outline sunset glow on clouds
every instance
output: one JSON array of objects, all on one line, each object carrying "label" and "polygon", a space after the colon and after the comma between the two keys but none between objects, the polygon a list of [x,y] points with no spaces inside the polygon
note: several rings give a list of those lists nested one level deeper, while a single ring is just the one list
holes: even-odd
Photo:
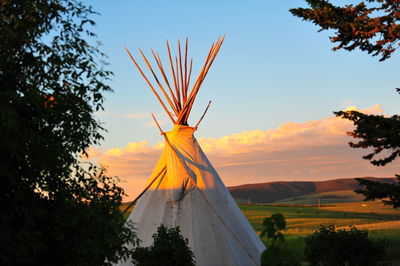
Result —
[{"label": "sunset glow on clouds", "polygon": [[[332,116],[320,120],[308,121],[303,123],[287,122],[275,129],[246,131],[218,138],[198,138],[200,145],[216,169],[227,186],[251,183],[256,183],[273,181],[318,180],[364,176],[391,176],[398,171],[398,163],[396,162],[383,168],[370,165],[368,161],[361,158],[366,152],[349,148],[347,143],[352,139],[346,135],[346,131],[351,131],[353,127],[351,122]],[[160,138],[160,142],[151,146],[148,141],[131,142],[122,148],[114,148],[103,151],[96,149],[89,149],[89,156],[108,168],[108,174],[119,176],[123,181],[120,185],[126,189],[130,200],[143,190],[144,186],[160,155],[163,147],[163,139]],[[369,113],[383,114],[379,104],[361,111]],[[354,106],[348,109],[355,110]]]}]

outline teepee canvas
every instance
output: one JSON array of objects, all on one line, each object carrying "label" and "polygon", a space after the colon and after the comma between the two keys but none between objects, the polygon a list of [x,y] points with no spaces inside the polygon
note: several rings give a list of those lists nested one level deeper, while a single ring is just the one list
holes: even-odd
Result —
[{"label": "teepee canvas", "polygon": [[[169,116],[174,125],[173,130],[161,134],[165,137],[165,147],[144,191],[141,195],[128,219],[136,225],[137,235],[142,242],[141,246],[148,246],[152,244],[152,236],[160,224],[170,227],[179,226],[183,236],[189,240],[189,245],[195,255],[196,265],[212,266],[217,265],[225,266],[232,265],[260,265],[260,256],[265,247],[237,206],[233,199],[204,153],[193,135],[199,123],[194,127],[187,126],[187,121],[198,91],[224,39],[220,37],[217,42],[212,45],[203,67],[190,92],[189,87],[192,64],[191,60],[188,69],[187,58],[187,38],[183,57],[178,41],[178,56],[173,60],[167,41],[169,61],[173,82],[168,80],[159,55],[152,51],[155,60],[164,82],[160,80],[144,54],[140,52],[146,64],[153,76],[165,100],[163,100],[128,50],[129,55]],[[129,262],[121,262],[120,265],[133,265]],[[165,102],[170,106],[169,110]]]}]

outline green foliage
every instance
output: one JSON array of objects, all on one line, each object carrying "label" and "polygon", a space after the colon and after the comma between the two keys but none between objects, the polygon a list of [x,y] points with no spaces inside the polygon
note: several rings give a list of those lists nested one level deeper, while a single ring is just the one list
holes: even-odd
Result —
[{"label": "green foliage", "polygon": [[[374,165],[379,166],[383,166],[393,161],[400,156],[400,116],[396,115],[389,117],[385,117],[381,115],[368,115],[355,111],[342,111],[334,113],[338,116],[352,121],[357,128],[352,132],[348,132],[349,135],[357,139],[361,139],[357,143],[351,142],[348,144],[353,148],[362,148],[364,149],[371,148],[372,152],[362,157],[368,160]],[[387,204],[391,205],[395,208],[400,207],[400,178],[397,174],[398,182],[393,184],[387,184],[360,178],[356,179],[360,185],[364,186],[366,188],[360,190],[356,190],[356,192],[365,196],[365,200],[371,200],[389,198],[389,200],[383,201]],[[378,154],[382,157],[377,158]],[[400,89],[396,90],[400,93]]]},{"label": "green foliage", "polygon": [[163,265],[186,266],[195,266],[194,254],[188,246],[188,240],[181,235],[179,227],[167,229],[164,225],[160,225],[157,229],[157,232],[153,236],[154,242],[152,246],[148,247],[137,247],[133,253],[132,258],[136,266],[154,266]]},{"label": "green foliage", "polygon": [[95,23],[90,17],[96,13],[78,1],[56,0],[0,0],[0,119],[0,198],[0,265],[110,265],[121,257],[129,257],[129,251],[122,243],[134,244],[135,236],[130,226],[124,226],[124,219],[119,207],[124,191],[116,185],[116,180],[105,175],[104,171],[90,164],[81,164],[81,155],[86,155],[86,149],[102,140],[100,132],[102,128],[92,113],[101,109],[104,99],[102,93],[112,91],[106,82],[112,73],[104,68],[103,55],[93,44],[95,35],[87,28]]},{"label": "green foliage", "polygon": [[[395,115],[391,117],[386,117],[382,115],[369,115],[354,111],[342,111],[334,113],[341,118],[347,119],[353,122],[356,128],[353,132],[348,132],[348,135],[356,139],[360,139],[357,143],[351,142],[348,144],[353,148],[361,148],[363,149],[372,148],[372,152],[362,157],[368,160],[374,165],[379,166],[383,166],[391,162],[400,156],[400,115]],[[379,158],[377,160],[375,156],[385,154],[384,158]]]},{"label": "green foliage", "polygon": [[390,184],[386,183],[378,182],[366,179],[356,178],[359,184],[365,187],[364,189],[356,190],[354,191],[365,196],[365,200],[385,199],[388,198],[388,200],[383,200],[384,203],[388,205],[392,205],[394,209],[400,207],[400,175],[396,175],[398,180],[397,183]]},{"label": "green foliage", "polygon": [[[284,233],[285,237],[285,241],[281,246],[285,253],[293,257],[293,260],[301,262],[305,265],[304,251],[305,239],[307,235],[311,234],[322,225],[328,226],[335,220],[335,226],[342,227],[350,226],[356,224],[363,224],[368,230],[368,237],[372,240],[380,241],[384,238],[387,243],[383,262],[400,261],[400,254],[397,249],[400,245],[400,231],[397,220],[400,220],[400,210],[391,208],[378,202],[371,202],[367,204],[357,203],[341,203],[329,206],[315,207],[310,207],[291,205],[286,205],[282,206],[276,205],[252,205],[244,204],[239,206],[246,217],[254,229],[261,232],[263,229],[263,219],[259,217],[269,217],[275,213],[282,213],[287,223]],[[269,250],[272,240],[263,240]]]},{"label": "green foliage", "polygon": [[356,266],[367,266],[378,265],[378,261],[382,259],[384,252],[384,243],[375,243],[368,238],[368,232],[363,230],[359,230],[352,226],[350,230],[336,230],[333,224],[326,227],[322,226],[305,240],[305,258],[313,265],[317,265],[332,266],[343,266],[347,265]]},{"label": "green foliage", "polygon": [[261,265],[264,266],[298,266],[302,265],[297,261],[297,259],[295,255],[292,251],[292,249],[285,244],[278,246],[268,246],[266,250],[262,253],[261,258]]},{"label": "green foliage", "polygon": [[330,1],[324,0],[305,0],[311,8],[297,8],[289,10],[293,15],[312,22],[320,27],[320,31],[330,29],[335,31],[335,35],[330,38],[332,42],[339,44],[333,50],[343,49],[351,51],[357,48],[375,56],[381,56],[380,61],[386,60],[399,47],[400,33],[400,27],[399,23],[400,19],[400,6],[398,1],[388,0],[368,0],[366,4],[364,1],[354,5],[349,4],[342,7],[333,5]]},{"label": "green foliage", "polygon": [[277,239],[278,240],[282,242],[284,241],[284,236],[281,231],[285,229],[286,227],[286,222],[284,217],[283,214],[279,213],[275,213],[269,217],[265,218],[263,222],[263,229],[260,235],[261,238],[265,236],[268,238],[266,239],[272,239],[274,244],[275,243]]},{"label": "green foliage", "polygon": [[267,249],[262,253],[261,258],[261,265],[276,266],[295,266],[299,264],[292,255],[289,249],[288,250],[284,243],[285,237],[281,231],[286,229],[286,223],[284,215],[280,213],[275,213],[269,217],[265,218],[263,222],[263,229],[260,235],[261,238],[266,236],[267,240],[271,240],[271,244],[267,244]]}]

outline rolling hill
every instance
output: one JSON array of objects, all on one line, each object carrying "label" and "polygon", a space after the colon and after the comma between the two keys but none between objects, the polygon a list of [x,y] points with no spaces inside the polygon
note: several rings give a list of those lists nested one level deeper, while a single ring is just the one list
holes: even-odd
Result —
[{"label": "rolling hill", "polygon": [[[305,203],[307,202],[314,201],[318,198],[325,197],[328,203],[347,202],[362,201],[362,197],[352,192],[360,187],[354,178],[348,178],[344,179],[338,179],[323,181],[285,181],[250,184],[228,187],[228,189],[234,198],[239,202],[246,202],[250,199],[251,203],[270,203],[305,204],[317,204],[315,203]],[[396,179],[393,178],[386,178],[364,177],[368,179],[391,183]],[[327,193],[336,191],[342,191],[340,193]],[[342,192],[347,190],[347,193]]]},{"label": "rolling hill", "polygon": [[288,198],[281,200],[275,201],[274,204],[297,205],[311,205],[330,204],[344,203],[357,202],[361,202],[365,198],[361,195],[356,193],[352,190],[338,190],[340,191],[335,191],[316,193],[309,194]]}]

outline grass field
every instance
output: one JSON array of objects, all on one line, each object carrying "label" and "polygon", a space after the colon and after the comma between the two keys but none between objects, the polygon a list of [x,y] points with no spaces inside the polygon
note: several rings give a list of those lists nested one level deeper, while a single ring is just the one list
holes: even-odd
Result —
[{"label": "grass field", "polygon": [[258,234],[262,227],[262,222],[265,217],[270,216],[275,213],[281,213],[285,216],[287,223],[287,230],[283,233],[286,235],[287,249],[294,254],[300,261],[304,261],[304,238],[315,231],[319,226],[332,224],[341,229],[349,228],[349,226],[355,226],[360,229],[365,229],[369,231],[369,235],[371,239],[385,239],[388,245],[385,256],[385,261],[392,263],[389,265],[400,265],[400,210],[396,210],[379,202],[355,202],[351,203],[341,203],[329,205],[322,205],[321,207],[313,206],[273,205],[238,205]]},{"label": "grass field", "polygon": [[[384,260],[392,263],[389,265],[400,265],[400,211],[384,205],[380,202],[353,202],[349,203],[341,203],[317,206],[293,205],[284,204],[280,205],[253,205],[239,204],[240,208],[258,234],[261,232],[263,219],[275,213],[282,213],[285,217],[287,224],[287,230],[283,231],[286,236],[287,249],[300,261],[304,261],[304,238],[315,231],[319,226],[332,224],[341,229],[348,228],[351,226],[355,226],[360,229],[365,229],[369,231],[369,236],[373,239],[385,239],[388,244]],[[124,204],[121,208],[122,210],[128,205]],[[128,216],[131,210],[127,211]]]},{"label": "grass field", "polygon": [[294,197],[288,198],[274,202],[274,203],[281,204],[311,205],[324,204],[348,203],[351,202],[362,202],[364,198],[362,195],[356,193],[352,190],[345,190],[341,191],[336,191],[317,193],[310,194]]},{"label": "grass field", "polygon": [[[320,225],[326,225],[333,224],[338,227],[354,226],[358,226],[362,225],[364,229],[399,229],[400,233],[400,210],[396,210],[379,202],[359,202],[355,203],[341,203],[329,205],[321,205],[321,207],[313,206],[277,205],[238,205],[253,227],[258,232],[261,230],[262,222],[265,217],[270,216],[274,213],[281,213],[285,216],[287,223],[287,227],[286,234],[292,235],[307,234],[314,232]],[[384,228],[379,228],[377,224],[383,223],[392,222]]]}]

